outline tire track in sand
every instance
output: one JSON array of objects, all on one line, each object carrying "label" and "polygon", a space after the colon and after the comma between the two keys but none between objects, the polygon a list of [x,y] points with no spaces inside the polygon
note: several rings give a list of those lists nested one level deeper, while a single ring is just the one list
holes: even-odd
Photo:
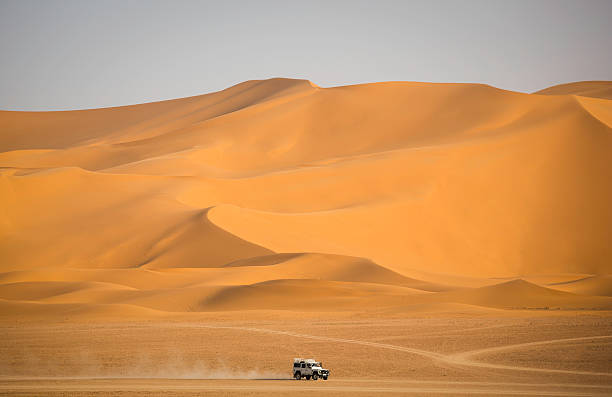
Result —
[{"label": "tire track in sand", "polygon": [[612,338],[612,335],[569,338],[515,344],[474,350],[459,353],[449,354],[442,354],[419,349],[383,343],[373,342],[353,339],[349,339],[306,334],[277,330],[249,327],[198,325],[198,327],[216,329],[227,329],[280,335],[315,340],[339,343],[346,343],[404,352],[417,355],[448,364],[460,366],[519,371],[523,371],[579,375],[602,376],[612,376],[612,372],[598,372],[527,367],[491,363],[474,360],[470,357],[507,350],[514,350],[528,347],[567,342],[606,339]]},{"label": "tire track in sand", "polygon": [[446,356],[446,362],[452,364],[467,365],[475,367],[526,371],[569,374],[603,376],[612,376],[612,373],[606,372],[597,372],[570,370],[552,369],[529,367],[523,367],[489,363],[477,361],[470,358],[474,356],[510,350],[514,350],[536,346],[568,342],[593,340],[604,339],[611,339],[612,335],[607,335],[603,336],[596,336],[568,338],[516,344],[486,348],[458,353]]}]

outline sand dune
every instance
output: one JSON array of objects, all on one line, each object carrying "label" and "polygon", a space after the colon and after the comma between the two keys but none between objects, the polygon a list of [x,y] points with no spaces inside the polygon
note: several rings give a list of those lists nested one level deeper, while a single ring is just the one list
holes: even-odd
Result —
[{"label": "sand dune", "polygon": [[[545,288],[520,280],[479,288],[465,288],[442,292],[429,292],[416,288],[372,282],[350,281],[336,281],[308,278],[292,279],[272,278],[265,281],[246,284],[222,285],[211,285],[206,282],[174,288],[136,289],[101,283],[73,282],[49,282],[5,284],[0,286],[0,297],[3,309],[3,316],[21,315],[43,317],[71,315],[78,318],[95,316],[91,311],[98,312],[102,310],[109,315],[121,316],[128,308],[132,316],[141,317],[150,310],[172,314],[192,312],[262,310],[281,310],[322,312],[357,311],[384,313],[453,311],[453,307],[460,311],[474,312],[476,307],[498,309],[531,310],[612,310],[612,297],[587,296]],[[144,309],[143,314],[136,311],[139,307]]]},{"label": "sand dune", "polygon": [[[507,309],[555,309],[612,310],[612,297],[582,297],[567,292],[557,291],[542,287],[520,280],[508,282],[492,286],[434,294],[420,294],[410,289],[376,285],[368,285],[357,283],[345,283],[314,280],[275,280],[254,285],[238,286],[221,290],[204,301],[206,308],[216,310],[241,309],[297,309],[318,311],[335,310],[359,307],[363,310],[401,311],[419,305],[429,305],[429,310],[435,311],[431,305],[461,303],[476,306]],[[295,307],[301,296],[308,296],[306,307]]]},{"label": "sand dune", "polygon": [[608,274],[603,276],[590,276],[570,281],[552,283],[548,285],[550,288],[584,295],[607,296],[612,296],[612,277]]},{"label": "sand dune", "polygon": [[495,285],[466,290],[456,291],[445,293],[445,298],[453,301],[488,307],[503,308],[564,309],[584,309],[607,310],[612,309],[612,299],[605,297],[582,297],[568,292],[558,291],[530,283],[520,279],[515,280]]},{"label": "sand dune", "polygon": [[536,92],[536,94],[551,95],[576,95],[588,97],[608,99],[612,99],[612,82],[608,81],[584,81],[580,82],[576,82],[552,86]]},{"label": "sand dune", "polygon": [[[382,311],[401,312],[474,308],[530,310],[548,307],[569,310],[610,310],[612,167],[612,106],[609,82],[582,82],[552,87],[531,95],[501,90],[486,85],[395,82],[323,88],[304,80],[273,79],[246,82],[219,92],[193,97],[125,107],[63,112],[0,112],[0,313],[5,319],[14,316],[136,316],[233,310]],[[309,296],[310,305],[294,307],[300,296]]]}]

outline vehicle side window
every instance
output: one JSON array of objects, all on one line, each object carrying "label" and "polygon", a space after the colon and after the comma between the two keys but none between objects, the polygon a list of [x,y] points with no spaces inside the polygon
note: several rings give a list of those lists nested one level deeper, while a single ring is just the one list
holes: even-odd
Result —
[{"label": "vehicle side window", "polygon": [[309,363],[307,364],[308,368],[311,368],[311,364]]},{"label": "vehicle side window", "polygon": [[294,369],[296,367],[300,367],[300,364],[298,363],[294,363],[293,367],[294,365]]},{"label": "vehicle side window", "polygon": [[305,368],[305,363],[302,363],[301,366],[301,368]]}]

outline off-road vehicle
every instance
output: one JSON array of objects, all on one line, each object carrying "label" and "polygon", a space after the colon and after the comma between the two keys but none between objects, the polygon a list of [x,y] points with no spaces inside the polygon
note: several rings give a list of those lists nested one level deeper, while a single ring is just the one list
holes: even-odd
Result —
[{"label": "off-road vehicle", "polygon": [[321,377],[323,380],[327,380],[329,376],[329,370],[323,368],[321,363],[313,359],[294,358],[293,366],[292,370],[293,376],[296,380],[300,380],[304,377],[308,380],[316,380]]}]

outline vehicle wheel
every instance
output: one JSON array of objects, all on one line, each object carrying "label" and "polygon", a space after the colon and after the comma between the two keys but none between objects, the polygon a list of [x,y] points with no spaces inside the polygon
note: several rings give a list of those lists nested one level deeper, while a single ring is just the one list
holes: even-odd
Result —
[{"label": "vehicle wheel", "polygon": [[301,378],[301,374],[298,372],[296,372],[294,376],[294,377],[296,380],[300,380]]},{"label": "vehicle wheel", "polygon": [[312,375],[312,380],[316,380],[315,381],[318,379],[318,375],[316,373]]},{"label": "vehicle wheel", "polygon": [[323,377],[323,380],[327,380],[329,378],[327,377]]}]

